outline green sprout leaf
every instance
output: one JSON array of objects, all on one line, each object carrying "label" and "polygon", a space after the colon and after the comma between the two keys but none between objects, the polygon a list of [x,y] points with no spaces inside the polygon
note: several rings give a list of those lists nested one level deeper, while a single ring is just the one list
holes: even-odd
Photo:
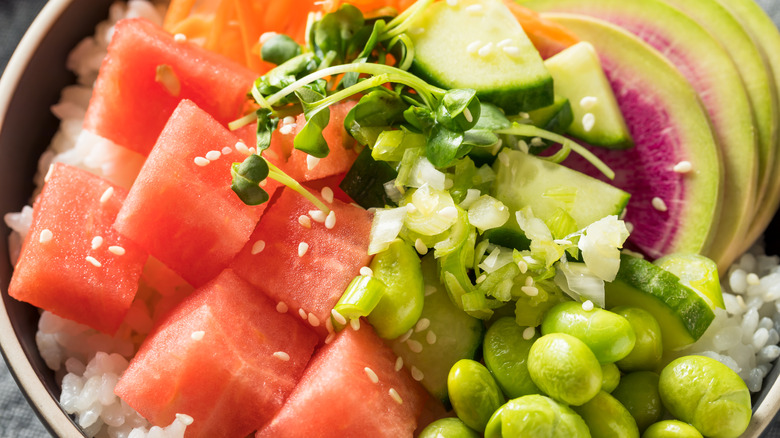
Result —
[{"label": "green sprout leaf", "polygon": [[454,89],[446,91],[439,105],[436,109],[436,121],[452,131],[467,131],[475,126],[480,116],[481,106],[475,90],[471,89]]},{"label": "green sprout leaf", "polygon": [[270,38],[262,45],[261,56],[264,61],[270,62],[279,65],[301,54],[302,52],[300,45],[287,35],[281,34],[277,34]]},{"label": "green sprout leaf", "polygon": [[404,122],[403,112],[409,107],[397,93],[379,86],[362,97],[358,103],[350,111],[345,118],[344,127],[358,142],[364,145],[373,145],[380,133]]},{"label": "green sprout leaf", "polygon": [[324,16],[320,21],[314,23],[312,44],[315,51],[322,59],[328,52],[335,51],[337,61],[344,62],[347,58],[348,52],[352,38],[357,34],[364,25],[364,18],[362,12],[356,7],[345,3],[337,10]]},{"label": "green sprout leaf", "polygon": [[231,167],[232,183],[231,188],[246,205],[259,205],[269,200],[269,194],[258,185],[268,176],[269,168],[266,160],[259,155],[253,154],[245,159],[242,163],[233,163]]},{"label": "green sprout leaf", "polygon": [[323,158],[327,156],[329,152],[329,147],[322,133],[323,129],[328,125],[330,114],[329,108],[325,107],[318,111],[313,113],[306,110],[312,107],[319,101],[325,98],[323,94],[309,87],[303,87],[295,91],[304,108],[304,114],[306,118],[306,124],[296,136],[293,143],[295,148],[318,158]]},{"label": "green sprout leaf", "polygon": [[276,129],[278,122],[278,118],[271,117],[271,110],[265,108],[261,108],[256,111],[257,123],[256,137],[257,141],[256,146],[258,153],[270,147],[272,133]]},{"label": "green sprout leaf", "polygon": [[427,139],[426,152],[426,156],[431,163],[438,168],[448,167],[455,159],[460,158],[467,154],[471,149],[468,145],[464,146],[464,133],[450,130],[440,124],[436,124],[431,130]]}]

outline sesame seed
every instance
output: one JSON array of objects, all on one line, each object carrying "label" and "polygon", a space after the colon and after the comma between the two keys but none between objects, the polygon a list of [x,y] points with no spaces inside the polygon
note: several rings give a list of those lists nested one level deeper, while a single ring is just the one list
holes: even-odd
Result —
[{"label": "sesame seed", "polygon": [[394,368],[396,372],[400,371],[403,367],[403,361],[402,357],[397,357]]},{"label": "sesame seed", "polygon": [[493,46],[493,42],[489,42],[483,46],[477,51],[478,55],[483,57],[488,55],[492,52]]},{"label": "sesame seed", "polygon": [[231,153],[232,153],[232,148],[226,146],[222,148],[221,153],[223,155],[227,155]]},{"label": "sesame seed", "polygon": [[328,214],[326,218],[324,223],[326,228],[328,229],[332,229],[335,227],[336,221],[335,211],[331,210]]},{"label": "sesame seed", "polygon": [[403,343],[407,341],[410,338],[414,331],[413,329],[409,329],[409,330],[399,337],[397,340],[399,343]]},{"label": "sesame seed", "polygon": [[320,325],[320,321],[318,317],[312,313],[309,313],[308,316],[308,320],[309,324],[313,327],[317,327]]},{"label": "sesame seed", "polygon": [[347,319],[338,311],[335,308],[331,310],[331,314],[338,324],[345,325],[347,324]]},{"label": "sesame seed", "polygon": [[44,182],[48,182],[52,173],[53,169],[53,165],[50,165],[45,176],[44,177]]},{"label": "sesame seed", "polygon": [[287,135],[292,133],[293,131],[294,124],[286,124],[279,128],[279,132],[284,135]]},{"label": "sesame seed", "polygon": [[207,152],[205,156],[205,158],[211,161],[215,161],[221,157],[221,152],[216,150],[212,150],[208,152]]},{"label": "sesame seed", "polygon": [[389,394],[393,399],[395,401],[399,404],[403,404],[403,400],[402,399],[398,393],[394,388],[390,388],[388,392],[389,392]]},{"label": "sesame seed", "polygon": [[419,332],[428,329],[430,325],[431,321],[427,318],[420,318],[416,324],[414,330],[415,332]]},{"label": "sesame seed", "polygon": [[359,271],[360,275],[367,276],[373,276],[373,272],[371,268],[367,266],[363,266],[365,267],[361,267]]},{"label": "sesame seed", "polygon": [[533,297],[533,296],[537,296],[539,291],[536,287],[532,286],[522,286],[521,289],[526,295]]},{"label": "sesame seed", "polygon": [[663,200],[664,199],[662,199],[658,197],[654,197],[651,201],[652,206],[657,210],[663,212],[667,211],[667,206]]},{"label": "sesame seed", "polygon": [[458,211],[456,207],[452,206],[448,206],[448,207],[443,208],[439,211],[439,215],[447,219],[456,219],[458,214]]},{"label": "sesame seed", "polygon": [[278,351],[272,354],[276,358],[286,362],[290,360],[290,357],[288,353],[282,351]]},{"label": "sesame seed", "polygon": [[308,315],[306,311],[301,308],[301,309],[298,310],[299,315],[303,320],[307,320],[308,319]]},{"label": "sesame seed", "polygon": [[357,331],[359,330],[361,326],[360,319],[358,318],[354,318],[350,320],[350,324],[351,328],[355,331]]},{"label": "sesame seed", "polygon": [[108,251],[115,255],[116,255],[120,256],[125,254],[127,252],[126,251],[123,247],[114,245],[113,246],[109,246]]},{"label": "sesame seed", "polygon": [[510,44],[513,42],[512,39],[508,38],[501,41],[496,44],[497,47],[501,48]]},{"label": "sesame seed", "polygon": [[296,118],[292,116],[287,116],[283,118],[283,124],[288,125],[292,124],[296,122]]},{"label": "sesame seed", "polygon": [[632,223],[627,221],[623,223],[625,224],[627,231],[630,233],[628,234],[633,233],[634,227]]},{"label": "sesame seed", "polygon": [[534,147],[540,147],[544,146],[544,141],[539,137],[533,137],[530,142],[530,145]]},{"label": "sesame seed", "polygon": [[528,265],[525,261],[521,260],[517,262],[518,268],[519,268],[521,273],[526,273],[528,269]]},{"label": "sesame seed", "polygon": [[253,245],[251,250],[251,254],[254,255],[261,253],[265,248],[266,244],[264,240],[257,240]]},{"label": "sesame seed", "polygon": [[329,333],[324,342],[326,345],[331,343],[335,338],[336,334],[334,333]]},{"label": "sesame seed", "polygon": [[521,52],[519,48],[514,46],[506,46],[502,48],[503,52],[512,57],[516,57],[520,55],[522,53]]},{"label": "sesame seed", "polygon": [[312,170],[319,163],[320,159],[311,155],[307,155],[306,159],[307,167],[308,170]]},{"label": "sesame seed", "polygon": [[261,187],[265,187],[267,185],[267,181],[269,180],[265,179],[262,179],[264,180],[260,181],[259,186]]},{"label": "sesame seed", "polygon": [[588,300],[587,300],[583,302],[582,305],[583,310],[588,311],[592,311],[594,308],[594,304],[592,301]]},{"label": "sesame seed", "polygon": [[438,290],[436,286],[430,285],[426,285],[425,288],[425,296],[429,296],[433,294]]},{"label": "sesame seed", "polygon": [[277,33],[275,32],[270,31],[264,33],[260,36],[259,41],[262,44],[266,42],[270,39],[277,35]]},{"label": "sesame seed", "polygon": [[523,331],[522,335],[525,340],[530,340],[535,334],[535,327],[528,327]]},{"label": "sesame seed", "polygon": [[249,154],[249,149],[246,144],[241,141],[237,141],[235,145],[235,149],[239,152],[245,154]]},{"label": "sesame seed", "polygon": [[53,232],[49,229],[45,229],[41,231],[39,238],[39,242],[42,243],[46,243],[52,240],[53,236]]},{"label": "sesame seed", "polygon": [[534,279],[530,276],[526,278],[524,285],[527,286],[533,286],[534,284]]},{"label": "sesame seed", "polygon": [[96,267],[100,267],[102,266],[100,262],[98,260],[91,256],[88,256],[85,258],[87,262],[88,262],[94,266]]},{"label": "sesame seed", "polygon": [[746,277],[746,281],[748,285],[752,285],[753,286],[758,285],[760,284],[760,280],[757,274],[753,273],[749,273]]},{"label": "sesame seed", "polygon": [[673,167],[673,171],[677,173],[681,173],[682,174],[690,172],[692,169],[692,164],[688,161],[680,161]]},{"label": "sesame seed", "polygon": [[103,237],[99,236],[95,236],[92,240],[91,243],[91,247],[94,251],[95,250],[101,247],[104,241]]},{"label": "sesame seed", "polygon": [[427,254],[428,250],[427,245],[419,238],[417,238],[414,244],[415,249],[419,254],[423,255]]},{"label": "sesame seed", "polygon": [[465,9],[467,12],[474,13],[479,13],[483,11],[483,8],[481,4],[472,4],[474,5],[467,6]]},{"label": "sesame seed", "polygon": [[414,380],[418,381],[418,382],[423,380],[424,376],[423,372],[416,367],[412,366],[410,372],[411,370],[411,375]]},{"label": "sesame seed", "polygon": [[375,384],[379,382],[379,379],[375,372],[370,368],[365,366],[364,371],[372,382],[372,383],[376,383]]},{"label": "sesame seed", "polygon": [[181,33],[178,33],[174,35],[174,41],[177,42],[183,42],[187,41],[187,37],[185,34]]},{"label": "sesame seed", "polygon": [[285,302],[281,301],[277,304],[276,308],[277,312],[281,313],[285,313],[289,310],[288,306]]},{"label": "sesame seed", "polygon": [[191,425],[194,421],[194,419],[190,416],[185,414],[177,413],[175,416],[178,421],[182,424],[186,426],[187,426]]},{"label": "sesame seed", "polygon": [[481,40],[475,40],[467,45],[466,49],[467,53],[471,54],[475,53],[482,47],[482,43]]},{"label": "sesame seed", "polygon": [[321,195],[324,200],[329,203],[332,203],[334,199],[334,194],[333,190],[329,187],[326,186],[321,189]]},{"label": "sesame seed", "polygon": [[309,248],[309,247],[308,243],[304,242],[300,242],[298,246],[298,255],[299,257],[303,257],[307,252]]},{"label": "sesame seed", "polygon": [[207,166],[210,162],[207,158],[201,157],[199,156],[194,158],[194,163],[198,166],[203,167]]},{"label": "sesame seed", "polygon": [[332,320],[332,318],[326,318],[325,326],[328,333],[333,333],[335,332]]},{"label": "sesame seed", "polygon": [[305,215],[301,215],[300,217],[299,215],[298,221],[300,225],[306,228],[311,228],[311,219],[309,216]]},{"label": "sesame seed", "polygon": [[413,340],[410,339],[406,341],[406,343],[411,352],[418,353],[422,352],[423,348],[422,344],[420,342]]},{"label": "sesame seed", "polygon": [[590,132],[594,126],[595,124],[595,115],[592,113],[586,113],[582,118],[582,122],[583,128],[586,132]]},{"label": "sesame seed", "polygon": [[100,203],[106,203],[114,193],[114,188],[112,187],[108,187],[103,193],[100,198]]},{"label": "sesame seed", "polygon": [[193,333],[192,331],[191,338],[192,340],[199,341],[203,339],[205,335],[205,331],[194,331]]},{"label": "sesame seed", "polygon": [[256,152],[256,151],[255,147],[252,147],[248,148],[249,155],[250,154],[255,154]]},{"label": "sesame seed", "polygon": [[470,123],[473,121],[473,116],[468,108],[464,108],[463,113],[465,120]]},{"label": "sesame seed", "polygon": [[310,210],[308,213],[311,218],[316,222],[320,223],[324,223],[326,219],[326,216],[324,212],[320,210]]},{"label": "sesame seed", "polygon": [[477,277],[475,281],[477,285],[483,282],[487,279],[487,275],[485,274],[483,274],[478,277]]},{"label": "sesame seed", "polygon": [[426,342],[430,345],[432,345],[436,343],[437,339],[437,335],[433,331],[429,330],[426,334]]},{"label": "sesame seed", "polygon": [[598,98],[594,96],[586,96],[581,99],[579,103],[580,107],[581,107],[586,110],[592,109],[598,102]]}]

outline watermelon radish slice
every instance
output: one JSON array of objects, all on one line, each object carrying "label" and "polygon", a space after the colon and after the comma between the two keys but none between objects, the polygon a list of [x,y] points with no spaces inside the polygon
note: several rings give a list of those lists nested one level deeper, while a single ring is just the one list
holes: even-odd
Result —
[{"label": "watermelon radish slice", "polygon": [[535,0],[526,5],[542,12],[551,11],[590,16],[615,24],[632,33],[659,51],[682,73],[698,94],[709,117],[716,140],[720,148],[724,168],[723,209],[717,223],[716,233],[718,237],[705,254],[716,261],[725,269],[736,257],[735,249],[739,247],[750,225],[751,215],[755,207],[758,166],[757,146],[751,106],[738,71],[729,55],[707,31],[687,16],[670,6],[657,0],[626,1],[620,0]]},{"label": "watermelon radish slice", "polygon": [[[721,203],[720,190],[723,178],[718,150],[705,112],[696,93],[682,75],[657,51],[621,28],[596,19],[570,14],[544,14],[548,18],[565,26],[583,40],[591,42],[595,46],[636,145],[629,150],[615,151],[593,148],[593,152],[616,172],[616,179],[610,183],[632,194],[624,219],[634,227],[628,245],[654,258],[673,252],[702,252],[707,250],[713,237]],[[563,163],[598,178],[605,179],[594,167],[577,156],[571,156]],[[674,166],[684,161],[690,162],[692,170],[687,173],[674,172]]]}]

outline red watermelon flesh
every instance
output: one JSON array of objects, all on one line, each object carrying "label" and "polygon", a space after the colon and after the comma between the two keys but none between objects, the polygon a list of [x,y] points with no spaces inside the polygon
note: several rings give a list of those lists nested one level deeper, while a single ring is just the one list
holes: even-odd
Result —
[{"label": "red watermelon flesh", "polygon": [[[332,309],[354,276],[358,275],[360,268],[367,265],[370,260],[367,252],[372,217],[365,209],[336,200],[327,204],[335,214],[336,220],[333,229],[328,229],[324,224],[311,219],[309,212],[318,209],[299,194],[289,189],[285,188],[267,211],[246,245],[236,257],[230,266],[240,275],[264,292],[276,302],[284,302],[295,315],[302,312],[323,337],[327,334],[324,325]],[[300,224],[299,220],[301,216],[309,217],[310,228]],[[301,243],[308,245],[308,249],[300,256]]]},{"label": "red watermelon flesh", "polygon": [[52,167],[42,193],[35,203],[32,224],[25,241],[9,287],[9,293],[12,297],[50,311],[60,316],[92,327],[106,333],[113,334],[122,322],[136,294],[141,274],[147,255],[138,245],[116,232],[112,226],[125,198],[127,192],[90,173],[65,164],[55,163]]},{"label": "red watermelon flesh", "polygon": [[[405,370],[395,371],[396,357],[365,321],[357,331],[349,327],[340,332],[333,342],[322,347],[312,359],[299,383],[284,406],[272,422],[258,432],[255,438],[297,438],[301,437],[338,438],[383,438],[397,438],[412,437],[427,396],[423,388],[411,378]],[[397,399],[391,394],[392,390],[398,395]]]},{"label": "red watermelon flesh", "polygon": [[226,58],[186,41],[175,41],[172,35],[144,19],[126,19],[117,23],[105,60],[102,65],[87,112],[84,124],[85,129],[147,156],[170,115],[182,99],[192,100],[224,125],[242,116],[247,94],[257,74]]},{"label": "red watermelon flesh", "polygon": [[[131,189],[124,206],[118,215],[115,227],[119,232],[137,242],[152,255],[160,260],[196,287],[204,284],[223,270],[248,240],[267,204],[256,206],[245,205],[230,189],[231,180],[230,167],[234,161],[242,161],[246,156],[235,149],[238,138],[192,102],[184,100],[174,112]],[[265,188],[272,194],[278,184],[270,180]],[[205,164],[206,156],[213,152],[217,157]]]},{"label": "red watermelon flesh", "polygon": [[334,198],[346,203],[352,203],[355,201],[345,192],[339,186],[346,174],[344,173],[339,174],[320,179],[308,181],[303,184],[311,190],[315,190],[318,193],[322,194],[324,190],[331,189]]},{"label": "red watermelon flesh", "polygon": [[194,421],[187,429],[186,437],[243,437],[267,423],[275,415],[302,375],[318,341],[317,335],[293,316],[277,312],[274,303],[230,270],[225,270],[211,282],[198,289],[163,319],[144,342],[116,387],[116,394],[154,424],[163,426],[171,423],[178,412],[193,417]]}]

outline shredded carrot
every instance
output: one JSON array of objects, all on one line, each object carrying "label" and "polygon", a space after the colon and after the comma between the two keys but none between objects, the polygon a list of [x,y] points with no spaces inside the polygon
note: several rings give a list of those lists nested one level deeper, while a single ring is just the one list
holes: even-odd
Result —
[{"label": "shredded carrot", "polygon": [[573,33],[561,25],[545,19],[536,12],[515,2],[514,0],[504,0],[505,5],[508,7],[520,24],[531,41],[540,53],[544,59],[549,57],[572,45],[576,44],[579,40]]}]

